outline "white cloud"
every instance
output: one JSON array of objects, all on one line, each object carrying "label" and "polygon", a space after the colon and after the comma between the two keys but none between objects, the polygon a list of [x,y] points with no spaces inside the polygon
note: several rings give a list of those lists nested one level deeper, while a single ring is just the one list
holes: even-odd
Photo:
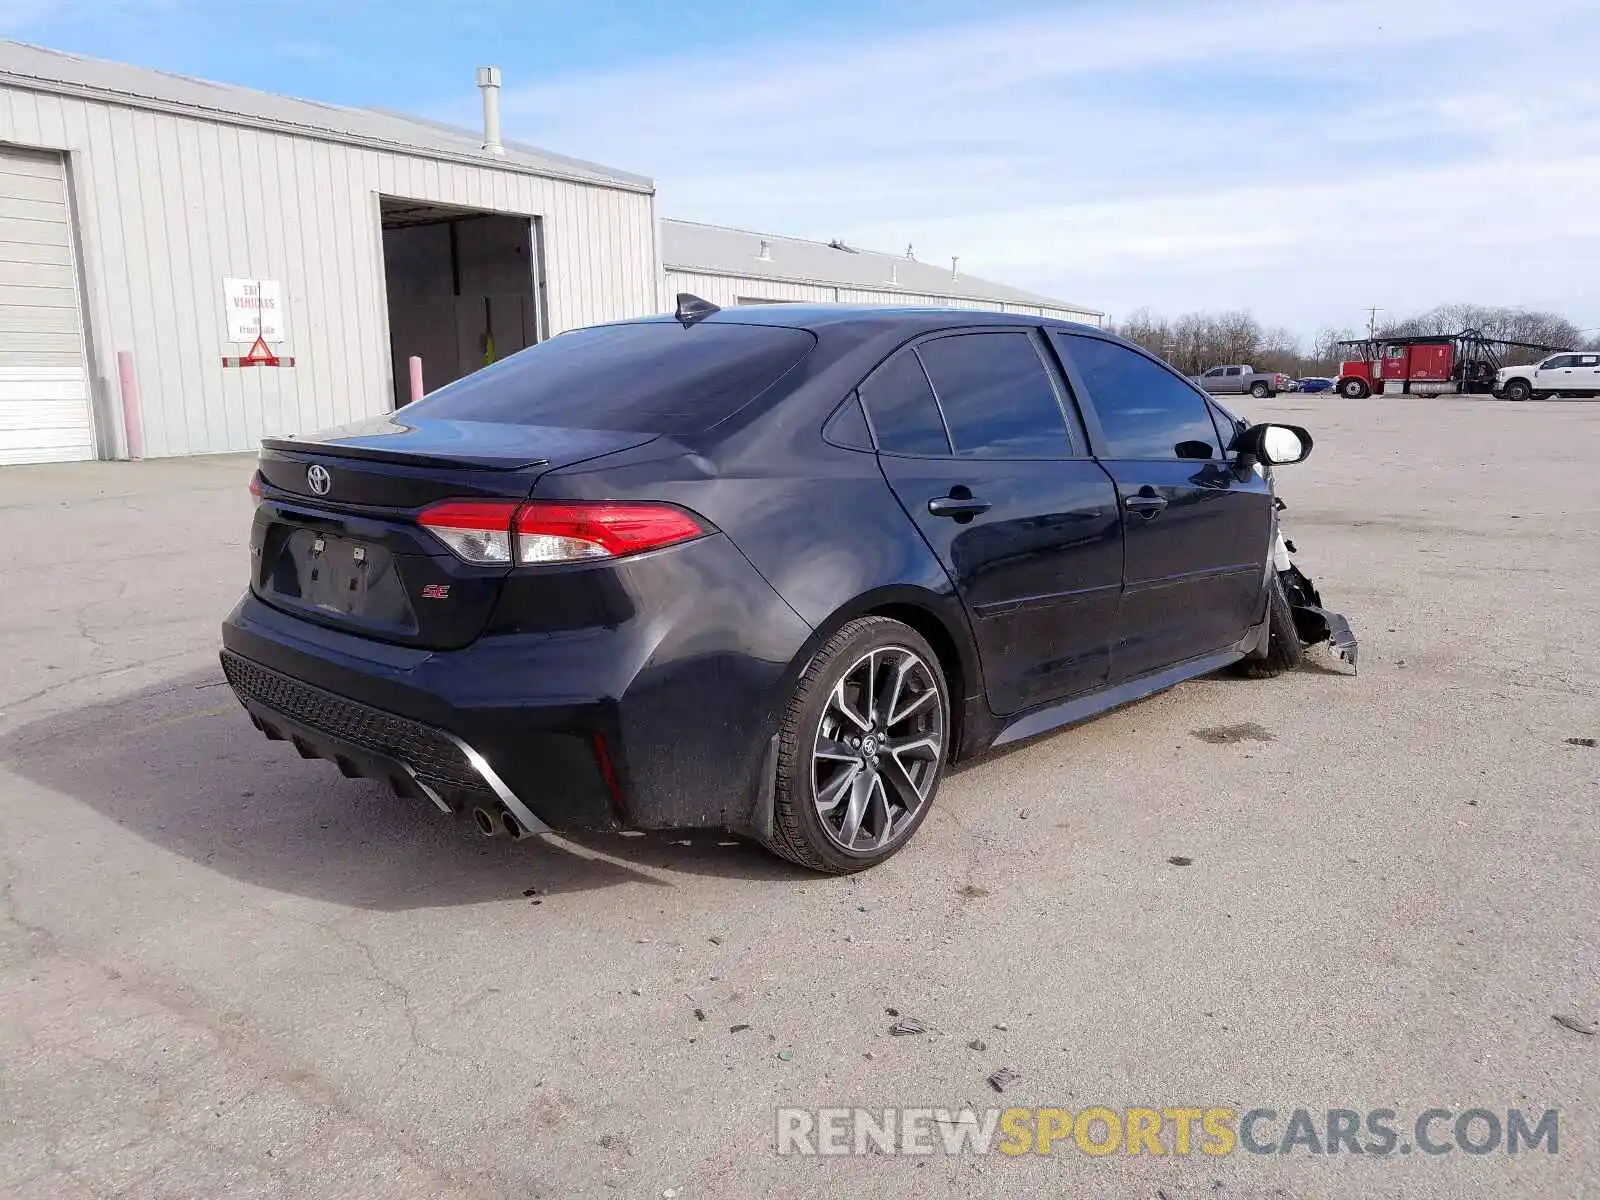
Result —
[{"label": "white cloud", "polygon": [[1249,306],[1265,319],[1308,331],[1323,323],[1352,323],[1367,303],[1402,310],[1457,298],[1566,308],[1583,325],[1600,325],[1600,290],[1576,262],[1600,258],[1600,223],[1592,197],[1600,192],[1600,2],[1541,0],[1511,8],[1496,0],[1233,0],[1211,4],[1167,2],[1053,9],[1029,20],[974,23],[841,43],[836,36],[773,43],[726,54],[518,87],[513,67],[504,106],[509,131],[522,138],[656,175],[664,213],[894,249],[912,241],[927,260],[960,253],[964,268],[1109,309]]}]

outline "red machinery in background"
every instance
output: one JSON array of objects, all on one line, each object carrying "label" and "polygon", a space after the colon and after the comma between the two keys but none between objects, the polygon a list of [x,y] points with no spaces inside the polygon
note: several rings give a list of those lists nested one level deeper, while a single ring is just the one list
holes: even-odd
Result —
[{"label": "red machinery in background", "polygon": [[1335,343],[1353,353],[1341,362],[1336,387],[1341,395],[1354,399],[1374,394],[1389,395],[1493,394],[1497,374],[1509,352],[1520,349],[1546,353],[1563,348],[1490,337],[1475,329],[1467,329],[1452,335],[1378,336]]}]

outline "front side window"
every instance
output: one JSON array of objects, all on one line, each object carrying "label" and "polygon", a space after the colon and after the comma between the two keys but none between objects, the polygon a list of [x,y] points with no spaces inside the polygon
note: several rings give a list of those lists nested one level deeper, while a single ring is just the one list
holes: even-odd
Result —
[{"label": "front side window", "polygon": [[1206,372],[1206,378],[1213,378],[1222,377],[1225,373],[1225,368],[1221,367],[1216,367]]},{"label": "front side window", "polygon": [[1575,355],[1558,355],[1546,360],[1539,369],[1558,369],[1574,366]]},{"label": "front side window", "polygon": [[965,333],[922,342],[916,349],[934,389],[958,454],[985,457],[1040,458],[1069,457],[1072,448],[1058,397],[1031,335],[1021,330]]},{"label": "front side window", "polygon": [[1106,457],[1114,459],[1219,459],[1223,451],[1205,397],[1187,382],[1153,360],[1116,343],[1077,334],[1056,334],[1063,350],[1077,368],[1099,420],[1107,444]]},{"label": "front side window", "polygon": [[1235,417],[1219,405],[1210,402],[1208,406],[1220,438],[1220,449],[1226,451],[1235,437],[1249,427],[1247,422]]},{"label": "front side window", "polygon": [[951,446],[932,388],[914,351],[903,350],[881,366],[861,385],[859,392],[872,426],[879,450],[885,453],[926,456],[949,456]]}]

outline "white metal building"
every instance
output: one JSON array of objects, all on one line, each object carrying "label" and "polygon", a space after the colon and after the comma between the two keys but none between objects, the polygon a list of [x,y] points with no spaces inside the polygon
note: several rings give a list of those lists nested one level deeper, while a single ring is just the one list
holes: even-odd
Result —
[{"label": "white metal building", "polygon": [[668,219],[661,222],[661,255],[665,268],[668,293],[689,292],[722,306],[789,301],[840,303],[923,305],[996,310],[1047,316],[1100,326],[1105,315],[1089,306],[1049,298],[958,272],[956,262],[947,268],[899,256],[863,250],[837,243],[824,243]]},{"label": "white metal building", "polygon": [[[994,308],[1100,323],[1101,313],[912,260],[832,245],[677,221],[656,222],[654,185],[647,178],[501,140],[487,110],[498,97],[498,71],[486,96],[486,129],[477,133],[388,112],[323,105],[0,40],[0,464],[252,450],[262,437],[337,425],[390,411],[411,398],[408,358],[419,355],[428,391],[567,328],[662,311],[679,290],[725,305],[791,300]],[[266,356],[278,365],[237,365]]]},{"label": "white metal building", "polygon": [[[646,178],[508,143],[500,155],[484,150],[482,135],[387,113],[323,105],[0,41],[0,463],[249,450],[269,434],[327,426],[384,412],[408,398],[405,359],[419,353],[429,389],[535,340],[571,327],[660,310],[653,184]],[[253,334],[261,334],[281,367],[228,367],[222,362],[251,354]],[[138,413],[127,429],[118,353],[130,353]]]}]

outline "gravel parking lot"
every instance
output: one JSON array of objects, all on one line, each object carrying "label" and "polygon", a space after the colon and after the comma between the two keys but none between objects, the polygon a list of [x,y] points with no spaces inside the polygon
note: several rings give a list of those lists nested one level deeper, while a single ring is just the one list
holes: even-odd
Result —
[{"label": "gravel parking lot", "polygon": [[[959,772],[909,850],[867,876],[822,880],[713,835],[508,844],[261,739],[220,681],[216,628],[244,579],[248,458],[6,469],[0,476],[0,839],[6,874],[0,964],[0,1193],[14,1197],[1089,1195],[1113,1197],[1600,1196],[1600,1035],[1600,900],[1599,737],[1600,405],[1289,397],[1250,412],[1308,424],[1318,437],[1312,460],[1280,475],[1301,563],[1362,637],[1362,673],[1352,678],[1327,658],[1274,682],[1211,677]],[[1084,1156],[1064,1141],[1051,1156],[778,1158],[774,1106],[999,1104],[1351,1109],[1561,1109],[1558,1154]],[[891,1038],[892,1009],[921,1019],[928,1034]],[[1001,1065],[1023,1076],[1000,1098],[985,1081]]]}]

